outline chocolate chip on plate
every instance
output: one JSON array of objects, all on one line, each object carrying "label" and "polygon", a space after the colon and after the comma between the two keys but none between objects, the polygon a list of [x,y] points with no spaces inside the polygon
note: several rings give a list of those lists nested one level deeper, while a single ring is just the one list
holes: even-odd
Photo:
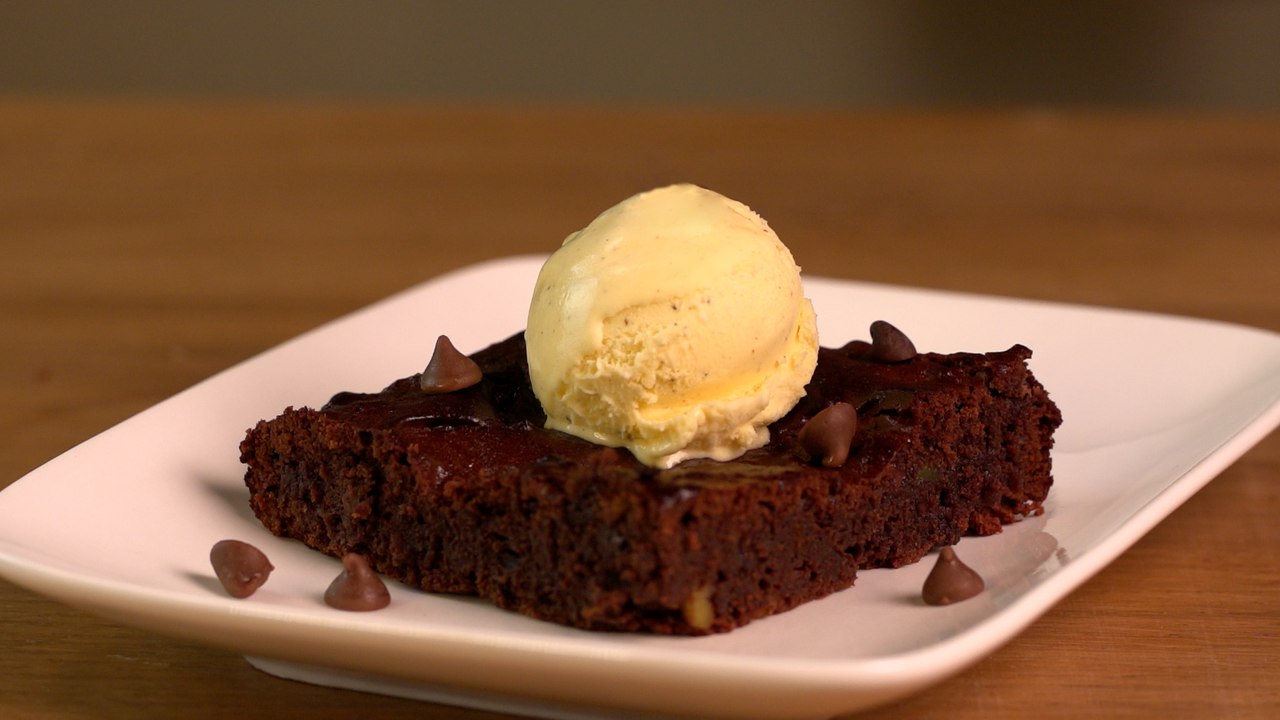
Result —
[{"label": "chocolate chip on plate", "polygon": [[872,339],[871,358],[876,361],[886,363],[893,363],[908,360],[916,356],[917,352],[911,340],[900,330],[888,322],[881,320],[877,320],[871,324],[870,329]]},{"label": "chocolate chip on plate", "polygon": [[940,551],[936,564],[926,579],[922,589],[922,597],[925,603],[936,606],[947,605],[974,597],[984,590],[984,582],[980,575],[961,561],[951,547],[945,547]]},{"label": "chocolate chip on plate", "polygon": [[857,427],[857,417],[855,408],[847,402],[838,402],[819,412],[809,419],[799,433],[798,438],[804,451],[812,458],[821,460],[821,464],[827,467],[838,467],[843,465],[848,456],[849,450]]},{"label": "chocolate chip on plate", "polygon": [[263,552],[250,544],[232,539],[227,539],[215,543],[210,552],[210,561],[216,576],[229,595],[236,598],[245,598],[253,594],[267,579],[273,567]]},{"label": "chocolate chip on plate", "polygon": [[423,391],[433,394],[446,393],[466,388],[476,384],[482,379],[482,372],[477,364],[471,359],[457,350],[447,336],[441,335],[437,340],[432,358],[420,377],[420,386]]},{"label": "chocolate chip on plate", "polygon": [[370,567],[366,558],[358,553],[347,553],[342,559],[343,571],[337,576],[324,593],[324,600],[326,604],[337,609],[349,611],[371,611],[386,607],[390,602],[389,592],[381,579]]}]

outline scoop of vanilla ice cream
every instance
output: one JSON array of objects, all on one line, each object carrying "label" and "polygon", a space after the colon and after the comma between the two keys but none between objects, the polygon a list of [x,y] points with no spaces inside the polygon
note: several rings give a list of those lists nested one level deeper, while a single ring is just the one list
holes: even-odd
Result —
[{"label": "scoop of vanilla ice cream", "polygon": [[818,347],[815,313],[803,292],[799,266],[765,221],[743,204],[697,186],[684,183],[635,195],[601,214],[585,228],[570,235],[541,269],[530,308],[526,336],[531,385],[548,417],[547,426],[603,445],[627,448],[643,463],[663,469],[692,458],[732,459],[769,441],[767,425],[788,412],[802,396],[815,368]]}]

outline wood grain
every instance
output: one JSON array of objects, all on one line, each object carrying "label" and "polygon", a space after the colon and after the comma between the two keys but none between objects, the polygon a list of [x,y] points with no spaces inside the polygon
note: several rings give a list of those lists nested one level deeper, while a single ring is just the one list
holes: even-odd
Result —
[{"label": "wood grain", "polygon": [[[866,114],[667,109],[363,107],[0,98],[0,249],[0,487],[53,456],[191,384],[315,325],[442,272],[496,256],[547,252],[595,213],[637,190],[675,180],[692,180],[743,200],[767,217],[809,272],[838,277],[1178,313],[1280,330],[1280,116],[1113,114],[1027,110]],[[1163,717],[1270,718],[1280,716],[1280,437],[1272,434],[1109,567],[994,655],[924,693],[866,716],[879,718]],[[231,654],[123,627],[58,605],[0,580],[0,718],[261,717],[496,717],[490,714],[306,686],[265,677]]]}]

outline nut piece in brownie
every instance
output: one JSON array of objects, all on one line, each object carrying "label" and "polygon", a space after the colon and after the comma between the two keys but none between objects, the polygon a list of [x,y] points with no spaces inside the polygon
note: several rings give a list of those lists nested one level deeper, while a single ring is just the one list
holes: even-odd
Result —
[{"label": "nut piece in brownie", "polygon": [[[1026,364],[1032,352],[1021,345],[989,354],[911,354],[890,362],[872,357],[872,344],[860,342],[822,350],[805,398],[771,427],[771,442],[732,461],[691,460],[664,471],[641,465],[627,451],[605,448],[544,427],[545,417],[529,386],[522,334],[472,355],[484,375],[480,382],[455,392],[426,394],[417,375],[402,379],[375,394],[340,393],[321,409],[291,409],[251,429],[240,447],[253,510],[268,529],[336,557],[358,552],[380,573],[431,592],[474,594],[528,616],[586,629],[681,634],[721,632],[848,587],[859,568],[903,566],[969,533],[992,534],[1003,524],[1040,511],[1051,484],[1049,448],[1061,415]],[[840,402],[852,406],[856,427],[844,462],[830,468],[801,431],[813,416]]]}]

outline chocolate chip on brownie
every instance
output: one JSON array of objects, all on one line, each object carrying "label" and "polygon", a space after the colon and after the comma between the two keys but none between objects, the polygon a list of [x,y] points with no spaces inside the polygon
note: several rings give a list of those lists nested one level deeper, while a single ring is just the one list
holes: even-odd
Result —
[{"label": "chocolate chip on brownie", "polygon": [[478,365],[471,359],[458,351],[446,335],[440,335],[437,340],[432,358],[420,378],[420,386],[423,391],[431,394],[453,392],[477,384],[482,378],[482,373]]},{"label": "chocolate chip on brownie", "polygon": [[872,339],[871,358],[879,362],[892,363],[900,362],[911,359],[918,354],[912,342],[902,331],[886,321],[879,320],[872,323],[870,330]]},{"label": "chocolate chip on brownie", "polygon": [[822,465],[829,467],[839,467],[845,463],[857,425],[857,416],[854,407],[846,402],[837,402],[819,412],[806,423],[799,433],[798,438],[805,452],[813,459],[820,459]]}]

